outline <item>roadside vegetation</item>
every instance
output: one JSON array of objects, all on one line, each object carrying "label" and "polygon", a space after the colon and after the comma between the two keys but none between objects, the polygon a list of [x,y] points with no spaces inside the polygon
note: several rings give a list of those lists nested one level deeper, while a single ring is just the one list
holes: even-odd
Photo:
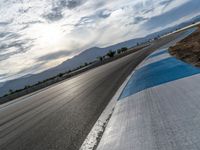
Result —
[{"label": "roadside vegetation", "polygon": [[101,56],[97,57],[97,60],[101,62],[106,59],[115,57],[115,56],[125,52],[129,50],[128,49],[127,47],[121,47],[123,48],[119,49],[112,51],[114,50],[110,50],[103,56]]},{"label": "roadside vegetation", "polygon": [[[10,89],[7,94],[1,97],[6,97],[13,94],[23,91],[27,91],[27,93],[29,89],[33,87],[35,87],[39,85],[41,85],[54,80],[58,81],[62,81],[61,80],[69,77],[72,76],[71,74],[82,69],[86,68],[91,65],[95,63],[102,62],[105,60],[109,60],[111,58],[115,57],[117,55],[121,55],[119,54],[124,53],[129,50],[128,49],[127,47],[122,47],[121,49],[115,50],[110,50],[103,56],[99,56],[95,61],[91,62],[86,62],[78,67],[72,70],[69,70],[65,72],[61,73],[59,73],[59,74],[55,76],[42,81],[40,81],[37,83],[33,85],[26,85],[24,88],[16,90]],[[138,43],[137,47],[139,45]]]},{"label": "roadside vegetation", "polygon": [[[55,76],[44,80],[32,85],[26,85],[24,88],[15,90],[14,89],[10,89],[7,94],[6,94],[1,97],[0,98],[7,98],[2,101],[0,101],[0,104],[5,102],[4,101],[4,100],[7,101],[7,99],[11,100],[19,97],[36,91],[41,89],[58,82],[71,77],[85,71],[90,69],[96,66],[98,66],[111,61],[115,59],[117,59],[124,56],[127,51],[129,51],[129,48],[125,47],[122,47],[122,48],[114,50],[109,50],[106,54],[102,56],[98,56],[95,61],[90,62],[86,62],[81,65],[78,67],[72,70],[70,70],[60,73],[59,74]],[[132,50],[136,51],[145,47],[149,45],[149,43],[153,40],[148,40],[145,42],[137,43],[135,46],[135,47],[130,48],[130,52]]]},{"label": "roadside vegetation", "polygon": [[89,63],[85,63],[82,65],[72,70],[69,70],[65,72],[61,73],[60,73],[57,75],[53,77],[46,79],[42,81],[37,81],[39,82],[33,85],[26,85],[24,88],[15,90],[11,89],[9,89],[8,93],[2,96],[3,97],[10,96],[8,95],[14,94],[25,90],[29,91],[27,90],[33,87],[36,87],[37,86],[48,82],[54,80],[61,81],[61,79],[65,76],[69,77],[71,76],[70,74],[81,69],[83,69],[83,68],[88,66],[89,65],[93,64],[95,62],[91,62]]},{"label": "roadside vegetation", "polygon": [[[200,67],[200,24],[198,27],[198,30],[183,40],[179,42],[174,46],[169,48],[169,50],[170,54],[186,62],[194,65],[198,67]],[[108,53],[103,56],[98,56],[95,61],[91,62],[86,62],[78,67],[72,70],[69,70],[65,72],[59,74],[51,78],[45,79],[47,80],[40,81],[37,83],[33,85],[26,85],[24,88],[16,90],[10,89],[8,92],[8,93],[1,97],[0,98],[9,96],[10,95],[23,91],[27,91],[31,88],[36,87],[43,84],[51,81],[54,80],[53,84],[67,78],[71,77],[73,74],[75,72],[88,67],[96,63],[102,63],[106,60],[111,59],[117,55],[119,55],[128,51],[128,48],[127,47],[123,47],[120,49],[114,50],[110,50]],[[138,43],[137,42],[136,47],[142,45],[144,45],[156,40],[160,39],[161,37],[170,33],[172,33],[175,31],[169,31],[171,32],[167,32],[162,35],[158,35],[152,39],[147,40],[146,42]],[[177,28],[176,31],[177,31],[181,28]],[[197,22],[193,22],[194,25]],[[147,46],[142,47],[143,48]],[[51,82],[50,86],[52,84]]]}]

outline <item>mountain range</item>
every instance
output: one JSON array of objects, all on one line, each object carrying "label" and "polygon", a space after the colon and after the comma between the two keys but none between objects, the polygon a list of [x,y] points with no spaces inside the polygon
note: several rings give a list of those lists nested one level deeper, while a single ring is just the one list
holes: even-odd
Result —
[{"label": "mountain range", "polygon": [[32,74],[24,76],[23,77],[8,81],[4,83],[0,83],[0,96],[2,96],[7,93],[11,89],[14,91],[18,89],[22,89],[23,88],[27,85],[32,85],[44,80],[50,78],[59,74],[59,73],[63,73],[69,70],[72,70],[87,62],[88,63],[96,60],[96,58],[100,56],[104,56],[109,50],[115,50],[119,49],[123,47],[127,47],[129,48],[135,46],[139,43],[143,43],[155,38],[155,37],[164,35],[168,33],[172,32],[176,30],[187,26],[195,22],[196,22],[200,21],[200,15],[196,17],[183,23],[166,29],[149,35],[143,38],[132,39],[127,41],[123,42],[107,47],[102,48],[96,47],[90,48],[84,51],[70,59],[67,60],[57,66],[37,74]]}]

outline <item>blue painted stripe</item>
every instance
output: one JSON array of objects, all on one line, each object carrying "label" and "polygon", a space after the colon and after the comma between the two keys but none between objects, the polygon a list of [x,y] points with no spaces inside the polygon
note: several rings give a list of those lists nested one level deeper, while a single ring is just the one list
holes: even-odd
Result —
[{"label": "blue painted stripe", "polygon": [[132,76],[122,93],[119,99],[121,99],[141,91],[145,89],[149,88],[165,83],[179,79],[190,76],[200,73],[200,69],[192,66],[177,59],[173,57],[170,57],[151,64],[145,66],[137,70]]},{"label": "blue painted stripe", "polygon": [[166,50],[162,50],[162,51],[155,53],[154,53],[147,57],[148,59],[151,58],[164,54],[169,52]]}]

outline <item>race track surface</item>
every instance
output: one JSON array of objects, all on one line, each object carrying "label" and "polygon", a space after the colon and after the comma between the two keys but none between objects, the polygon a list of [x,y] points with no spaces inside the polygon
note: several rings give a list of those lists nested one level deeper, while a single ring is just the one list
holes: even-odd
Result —
[{"label": "race track surface", "polygon": [[0,149],[3,150],[75,150],[79,148],[92,127],[97,119],[119,87],[136,66],[148,55],[159,47],[169,42],[181,34],[179,33],[160,40],[155,43],[151,46],[107,64],[91,70],[52,86],[45,89],[39,92],[30,94],[7,103],[0,105]]},{"label": "race track surface", "polygon": [[200,104],[199,98],[200,96],[200,69],[175,58],[170,55],[169,54],[167,49],[159,49],[146,58],[133,72],[129,80],[120,96],[117,100],[118,100],[111,118],[101,140],[97,150],[173,150],[200,150],[200,110],[199,112]]}]

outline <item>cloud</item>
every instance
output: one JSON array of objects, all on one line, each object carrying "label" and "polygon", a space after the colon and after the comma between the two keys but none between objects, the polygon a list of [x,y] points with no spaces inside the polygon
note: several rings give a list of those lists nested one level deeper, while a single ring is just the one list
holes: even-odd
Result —
[{"label": "cloud", "polygon": [[106,18],[110,16],[111,15],[111,11],[107,9],[105,9],[101,10],[98,14],[98,16],[101,18]]},{"label": "cloud", "polygon": [[112,13],[112,11],[108,9],[104,8],[106,9],[100,9],[95,11],[92,15],[88,15],[80,18],[80,20],[74,25],[77,27],[86,27],[93,28],[97,27],[97,24],[101,22],[102,20],[102,22],[106,20],[104,19],[107,19]]},{"label": "cloud", "polygon": [[65,8],[72,9],[73,9],[83,4],[86,1],[80,0],[55,0],[57,1],[53,1],[51,11],[47,14],[44,15],[44,17],[48,20],[52,21],[56,21],[60,20],[64,17],[63,13],[64,15],[63,11]]},{"label": "cloud", "polygon": [[37,61],[48,61],[57,59],[63,57],[70,56],[68,55],[72,54],[72,52],[64,50],[60,51],[59,51],[45,55],[38,58],[37,57]]},{"label": "cloud", "polygon": [[46,62],[40,62],[31,66],[28,66],[22,69],[18,72],[18,75],[23,76],[29,74],[34,74],[34,73],[39,71],[37,70],[43,69],[43,66],[45,66]]},{"label": "cloud", "polygon": [[164,7],[167,7],[169,5],[171,5],[169,4],[173,2],[173,0],[163,0],[165,1],[161,1],[160,4],[160,5],[164,5]]},{"label": "cloud", "polygon": [[[0,55],[0,62],[9,58],[9,55],[5,54],[1,54],[3,55]],[[12,55],[11,53],[10,55]]]},{"label": "cloud", "polygon": [[2,51],[6,52],[4,51],[11,49],[9,48],[14,48],[15,50],[15,52],[19,53],[28,51],[31,46],[32,48],[32,45],[27,45],[27,43],[31,40],[27,39],[22,41],[18,40],[20,41],[17,40],[10,43],[1,43],[0,46],[0,53]]},{"label": "cloud", "polygon": [[61,5],[65,4],[64,7],[66,4],[67,8],[71,9],[75,8],[79,6],[83,3],[83,0],[72,0],[64,1],[66,0],[61,0],[60,3]]},{"label": "cloud", "polygon": [[139,17],[135,17],[133,21],[133,24],[138,24],[146,20],[148,20],[148,18],[143,18],[145,17],[137,16]]},{"label": "cloud", "polygon": [[18,11],[20,13],[27,13],[31,8],[32,7],[25,8],[21,7],[23,8],[19,8]]},{"label": "cloud", "polygon": [[0,74],[0,77],[6,76],[8,74]]},{"label": "cloud", "polygon": [[44,15],[45,18],[51,21],[57,21],[63,18],[63,16],[62,12],[59,7],[56,7],[52,9],[51,12],[46,15]]},{"label": "cloud", "polygon": [[0,38],[3,38],[10,34],[10,32],[0,32]]},{"label": "cloud", "polygon": [[0,22],[0,26],[5,26],[11,23],[12,22]]},{"label": "cloud", "polygon": [[146,9],[142,11],[143,16],[144,15],[152,12],[156,9],[152,8],[150,9]]},{"label": "cloud", "polygon": [[116,0],[96,0],[42,0],[26,1],[16,0],[14,1],[8,1],[0,2],[0,12],[1,16],[0,27],[0,69],[0,75],[4,76],[3,80],[18,77],[27,73],[32,73],[39,72],[57,65],[61,63],[65,60],[83,50],[94,46],[103,47],[127,40],[143,36],[162,29],[180,22],[186,19],[189,19],[200,13],[199,4],[199,0]]},{"label": "cloud", "polygon": [[[194,0],[187,2],[182,5],[178,6],[174,8],[169,11],[163,13],[157,16],[152,17],[146,22],[145,22],[143,27],[149,30],[155,29],[157,28],[171,26],[176,24],[173,23],[176,23],[180,19],[190,14],[193,14],[196,10],[198,13],[198,8],[196,8],[200,6],[196,6],[200,3],[199,2],[198,0]],[[168,4],[173,2],[172,1],[168,1],[167,6],[165,5],[164,9],[170,5]],[[166,4],[165,2],[164,4]]]}]

